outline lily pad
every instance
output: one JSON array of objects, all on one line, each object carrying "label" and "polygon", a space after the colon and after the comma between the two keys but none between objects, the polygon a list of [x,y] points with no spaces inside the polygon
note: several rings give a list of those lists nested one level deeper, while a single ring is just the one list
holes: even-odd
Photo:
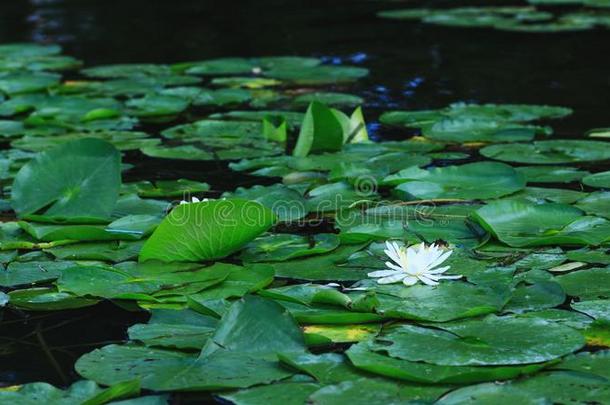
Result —
[{"label": "lily pad", "polygon": [[97,299],[78,297],[72,294],[58,291],[54,288],[31,288],[25,289],[15,290],[9,293],[9,305],[22,309],[32,311],[53,311],[70,309],[86,307],[94,305],[98,303]]},{"label": "lily pad", "polygon": [[567,183],[578,180],[590,174],[575,167],[559,166],[523,166],[514,168],[517,172],[523,175],[528,183]]},{"label": "lily pad", "polygon": [[376,312],[388,318],[396,318],[435,322],[445,322],[457,319],[477,316],[497,312],[505,305],[508,300],[509,295],[507,287],[497,286],[491,288],[483,286],[476,286],[461,282],[446,282],[434,287],[419,285],[406,288],[400,285],[396,286],[381,286],[369,287],[367,290],[376,292],[375,296],[378,301],[374,306]]},{"label": "lily pad", "polygon": [[610,268],[592,268],[594,269],[579,270],[565,275],[559,276],[555,278],[565,291],[567,295],[578,297],[584,300],[597,299],[610,299]]},{"label": "lily pad", "polygon": [[322,234],[313,235],[312,237],[290,234],[273,234],[259,237],[246,245],[240,255],[240,259],[246,262],[280,262],[300,257],[322,254],[329,252],[337,248],[340,243],[339,237],[334,234]]},{"label": "lily pad", "polygon": [[[302,335],[294,320],[278,305],[262,298],[249,297],[234,304],[221,320],[213,336],[208,342],[199,357],[177,352],[145,348],[131,345],[125,346],[110,345],[92,352],[80,358],[75,366],[78,373],[99,383],[108,384],[129,379],[139,378],[143,388],[166,391],[171,390],[213,390],[233,388],[243,388],[258,384],[268,383],[286,378],[293,374],[279,367],[275,358],[275,352],[304,352],[304,345]],[[255,342],[251,341],[254,335],[258,336]],[[274,324],[273,328],[266,327],[269,323]]]},{"label": "lily pad", "polygon": [[272,226],[276,219],[274,214],[259,203],[237,199],[210,201],[180,205],[171,211],[143,246],[140,256],[141,261],[154,259],[168,262],[173,261],[196,261],[211,260],[225,257],[236,251]]},{"label": "lily pad", "polygon": [[605,171],[607,172],[602,172],[593,174],[587,176],[582,179],[583,184],[593,187],[602,188],[610,188],[610,171]]},{"label": "lily pad", "polygon": [[601,218],[584,216],[583,212],[576,208],[561,204],[542,204],[536,205],[519,201],[506,200],[492,203],[485,206],[473,213],[472,218],[502,242],[515,247],[553,245],[559,244],[576,245],[597,245],[608,239],[609,222]]},{"label": "lily pad", "polygon": [[602,300],[590,300],[586,301],[574,302],[571,305],[572,308],[589,316],[597,320],[601,320],[606,322],[610,322],[610,299],[606,299]]},{"label": "lily pad", "polygon": [[128,329],[129,339],[136,341],[140,341],[146,345],[152,347],[162,347],[182,349],[196,349],[200,350],[211,336],[216,328],[218,321],[217,319],[209,316],[199,314],[191,310],[153,310],[150,321],[146,324],[137,324],[132,326]]},{"label": "lily pad", "polygon": [[574,205],[588,214],[592,215],[596,215],[610,220],[610,191],[599,191],[590,194],[581,199],[578,200]]},{"label": "lily pad", "polygon": [[108,267],[74,267],[63,271],[57,283],[58,289],[63,292],[69,292],[79,296],[97,297],[101,298],[132,299],[148,296],[159,291],[170,292],[178,295],[183,292],[190,293],[196,293],[206,288],[222,282],[228,275],[231,269],[231,265],[219,263],[211,267],[189,272],[145,272],[144,268],[137,267],[131,272]]},{"label": "lily pad", "polygon": [[0,74],[0,91],[6,94],[12,95],[42,91],[59,84],[60,76],[56,74],[46,73],[6,73]]},{"label": "lily pad", "polygon": [[298,192],[281,184],[276,184],[271,186],[254,186],[248,189],[241,187],[237,188],[234,193],[226,193],[222,196],[229,197],[234,196],[234,197],[257,202],[268,208],[275,213],[279,221],[287,222],[296,221],[308,214],[305,198]]},{"label": "lily pad", "polygon": [[[120,155],[114,147],[106,142],[95,139],[83,139],[66,143],[56,148],[40,153],[30,162],[21,168],[15,179],[12,189],[12,206],[20,216],[25,217],[43,210],[45,216],[80,220],[88,218],[102,220],[109,217],[116,204],[121,180],[120,169]],[[80,170],[73,170],[76,166]]]},{"label": "lily pad", "polygon": [[[436,329],[432,329],[409,325],[402,325],[390,331],[378,339],[389,344],[378,348],[393,357],[411,361],[421,361],[437,365],[456,366],[509,365],[540,363],[555,359],[580,349],[584,344],[584,337],[574,329],[540,320],[523,319],[508,317],[496,317],[492,315],[480,320],[476,319],[435,325]],[[539,339],[539,336],[546,336],[544,340]]]},{"label": "lily pad", "polygon": [[530,404],[596,402],[603,403],[610,399],[610,387],[606,379],[588,374],[575,372],[549,372],[539,374],[530,378],[506,384],[499,384],[489,383],[460,388],[448,394],[440,401],[443,405],[458,404],[474,401],[488,403],[515,403]]},{"label": "lily pad", "polygon": [[[66,405],[91,404],[103,403],[139,394],[140,389],[138,381],[125,381],[107,389],[102,389],[92,381],[82,380],[74,383],[64,390],[55,387],[49,384],[40,382],[4,388],[0,390],[0,402],[9,403],[17,403],[25,405],[32,405],[37,404],[41,401]],[[117,404],[120,402],[111,402]]]},{"label": "lily pad", "polygon": [[547,141],[536,141],[530,144],[512,144],[492,145],[481,148],[480,153],[484,156],[493,159],[510,162],[534,164],[550,164],[598,161],[610,159],[610,149],[605,142],[584,140],[549,140]]},{"label": "lily pad", "polygon": [[474,382],[503,380],[513,378],[523,374],[533,373],[545,367],[546,363],[540,364],[520,366],[488,366],[484,367],[472,366],[443,366],[399,359],[382,354],[384,343],[364,342],[353,346],[345,352],[355,366],[368,372],[401,380],[418,383],[435,384],[473,383]]},{"label": "lily pad", "polygon": [[385,184],[398,184],[394,191],[406,199],[436,199],[440,198],[457,199],[483,199],[496,198],[513,193],[525,187],[525,179],[510,166],[503,164],[491,162],[477,162],[458,166],[450,166],[425,170],[414,168],[406,169],[384,179]]}]

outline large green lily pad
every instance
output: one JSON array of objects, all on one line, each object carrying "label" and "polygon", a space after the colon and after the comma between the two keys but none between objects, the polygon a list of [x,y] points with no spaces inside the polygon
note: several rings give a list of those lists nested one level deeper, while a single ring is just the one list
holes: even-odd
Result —
[{"label": "large green lily pad", "polygon": [[152,260],[171,261],[198,261],[218,259],[227,256],[236,251],[272,226],[276,218],[272,211],[264,207],[260,203],[238,199],[208,201],[180,205],[172,210],[146,242],[140,254],[140,261]]},{"label": "large green lily pad", "polygon": [[[301,332],[291,316],[278,305],[262,298],[249,297],[235,303],[221,320],[215,332],[202,351],[199,357],[179,352],[153,349],[130,345],[125,346],[111,345],[94,351],[80,358],[75,366],[78,373],[94,381],[104,384],[111,384],[128,379],[139,378],[143,388],[165,391],[172,390],[212,390],[247,387],[258,384],[268,383],[286,378],[292,373],[280,367],[275,358],[276,352],[303,352],[305,348]],[[254,342],[252,336],[258,336]]]},{"label": "large green lily pad", "polygon": [[406,199],[438,199],[442,198],[455,199],[484,199],[497,198],[517,191],[525,187],[525,181],[522,175],[518,174],[513,168],[507,165],[493,162],[479,162],[456,166],[450,166],[425,170],[414,168],[406,169],[383,180],[387,184],[399,184],[395,189],[396,193]]},{"label": "large green lily pad", "polygon": [[46,216],[73,219],[82,219],[87,218],[101,220],[109,217],[116,204],[121,180],[120,167],[120,156],[117,150],[107,142],[95,139],[82,139],[63,144],[58,147],[39,154],[30,162],[21,168],[15,179],[12,189],[12,206],[21,217],[41,213]]},{"label": "large green lily pad", "polygon": [[411,361],[420,361],[438,365],[455,366],[510,365],[540,363],[552,360],[580,349],[585,343],[582,335],[574,329],[540,320],[524,319],[509,317],[496,317],[492,315],[482,319],[476,319],[435,325],[436,329],[425,328],[412,325],[403,325],[389,331],[379,339],[389,345],[378,348],[393,357]]},{"label": "large green lily pad", "polygon": [[513,247],[553,245],[559,244],[572,245],[597,245],[609,239],[610,222],[602,218],[585,216],[581,210],[564,204],[535,204],[513,200],[507,200],[491,203],[481,208],[472,214],[472,218],[491,233],[499,240]]}]

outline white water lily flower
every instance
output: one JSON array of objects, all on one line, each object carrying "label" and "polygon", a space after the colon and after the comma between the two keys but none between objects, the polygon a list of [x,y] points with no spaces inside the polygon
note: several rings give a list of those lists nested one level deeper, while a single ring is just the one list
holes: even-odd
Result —
[{"label": "white water lily flower", "polygon": [[207,200],[209,199],[205,198],[201,200],[200,200],[196,197],[192,197],[190,202],[185,200],[180,201],[179,205],[187,204],[192,203],[196,203],[209,201]]},{"label": "white water lily flower", "polygon": [[391,270],[382,270],[368,273],[368,277],[378,278],[377,282],[380,284],[387,284],[401,282],[407,286],[411,286],[415,284],[419,281],[427,285],[433,286],[438,285],[439,280],[444,279],[460,279],[462,275],[450,276],[443,275],[451,266],[438,267],[452,254],[452,250],[445,250],[434,244],[427,246],[423,243],[411,246],[407,248],[396,243],[387,241],[385,253],[393,262],[388,261],[384,264]]}]

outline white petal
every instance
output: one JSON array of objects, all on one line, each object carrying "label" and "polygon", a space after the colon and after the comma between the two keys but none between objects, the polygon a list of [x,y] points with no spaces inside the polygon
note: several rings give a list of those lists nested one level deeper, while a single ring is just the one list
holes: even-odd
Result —
[{"label": "white petal", "polygon": [[389,258],[398,264],[400,263],[400,257],[399,255],[400,247],[396,242],[392,242],[386,241],[386,245],[387,249],[383,251]]},{"label": "white petal", "polygon": [[425,261],[428,268],[432,267],[432,263],[434,263],[438,258],[442,256],[443,252],[443,250],[439,249],[435,244],[431,244],[426,250]]},{"label": "white petal", "polygon": [[341,287],[341,285],[337,283],[329,283],[322,286],[330,288],[336,288]]},{"label": "white petal", "polygon": [[367,276],[370,277],[385,277],[397,274],[402,273],[401,271],[387,270],[379,270],[381,271],[376,271],[368,273]]},{"label": "white petal", "polygon": [[438,266],[448,259],[447,258],[454,252],[451,250],[449,250],[443,253],[429,264],[429,268],[431,269]]},{"label": "white petal", "polygon": [[378,284],[389,284],[398,282],[404,279],[407,276],[403,273],[379,279],[377,281]]},{"label": "white petal", "polygon": [[197,203],[201,201],[196,197],[192,197],[192,203]]},{"label": "white petal", "polygon": [[388,261],[389,262],[385,262],[385,264],[387,267],[396,271],[404,272],[405,270],[403,268]]},{"label": "white petal", "polygon": [[425,284],[430,286],[434,286],[438,285],[438,282],[436,282],[425,277],[426,276],[421,276],[419,277],[418,277],[421,282]]},{"label": "white petal", "polygon": [[403,284],[407,286],[411,286],[416,284],[418,282],[418,278],[416,277],[408,276],[403,279]]},{"label": "white petal", "polygon": [[439,277],[442,279],[459,279],[463,277],[463,275],[448,275],[446,276],[444,275]]}]

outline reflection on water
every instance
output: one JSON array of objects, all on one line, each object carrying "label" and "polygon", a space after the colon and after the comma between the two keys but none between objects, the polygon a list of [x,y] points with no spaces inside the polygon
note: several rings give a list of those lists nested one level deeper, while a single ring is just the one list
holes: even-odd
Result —
[{"label": "reflection on water", "polygon": [[[482,29],[457,29],[425,25],[415,22],[380,19],[373,15],[379,10],[406,6],[402,1],[336,1],[330,9],[328,3],[320,0],[296,0],[288,2],[279,0],[220,2],[212,0],[114,0],[30,0],[23,2],[1,2],[0,7],[0,42],[32,40],[61,43],[69,54],[82,58],[88,64],[132,62],[174,62],[226,56],[245,56],[290,54],[322,56],[330,63],[361,64],[372,69],[371,77],[360,84],[359,93],[368,99],[367,109],[409,108],[413,109],[436,108],[458,101],[514,103],[562,104],[574,107],[577,113],[558,128],[560,133],[578,137],[587,128],[609,125],[605,114],[610,101],[610,30],[598,30],[574,33],[544,34],[508,33]],[[409,2],[409,6],[430,5],[430,1]],[[451,0],[451,6],[464,2]],[[499,3],[515,4],[516,0]]]}]

